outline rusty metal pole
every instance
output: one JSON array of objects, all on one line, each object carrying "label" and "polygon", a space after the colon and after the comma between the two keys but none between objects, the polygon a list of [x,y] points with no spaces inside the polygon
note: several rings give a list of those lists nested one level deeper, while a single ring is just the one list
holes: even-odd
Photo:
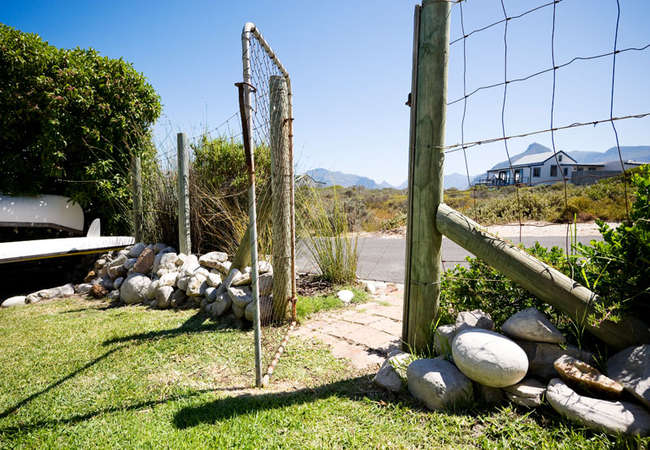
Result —
[{"label": "rusty metal pole", "polygon": [[251,92],[253,88],[248,81],[241,83],[235,83],[239,91],[239,102],[242,125],[244,148],[250,183],[249,192],[249,223],[251,250],[251,267],[252,289],[254,308],[254,316],[253,321],[255,340],[255,361],[256,387],[262,387],[263,383],[262,364],[260,307],[259,302],[257,238],[256,221],[256,207],[255,174],[254,159],[250,110],[251,101],[250,100]]}]

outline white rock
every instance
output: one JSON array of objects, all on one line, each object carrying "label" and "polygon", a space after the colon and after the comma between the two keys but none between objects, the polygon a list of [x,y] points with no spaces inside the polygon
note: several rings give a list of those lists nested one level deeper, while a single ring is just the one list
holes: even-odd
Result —
[{"label": "white rock", "polygon": [[14,296],[4,300],[0,305],[0,307],[7,308],[7,307],[18,306],[22,306],[26,305],[26,296]]},{"label": "white rock", "polygon": [[208,286],[206,279],[202,274],[196,274],[190,278],[187,285],[186,294],[191,297],[201,296],[205,294],[205,291]]},{"label": "white rock", "polygon": [[537,342],[541,342],[561,344],[565,343],[565,338],[559,330],[549,321],[547,317],[535,308],[531,307],[516,313],[506,320],[506,322],[501,327],[504,333],[514,338]]},{"label": "white rock", "polygon": [[153,265],[152,272],[158,274],[162,269],[169,272],[176,271],[176,262],[178,258],[177,254],[172,252],[168,253],[160,252],[162,253],[158,253],[154,259],[154,263]]},{"label": "white rock", "polygon": [[348,290],[341,290],[337,292],[337,297],[346,305],[350,303],[354,297],[354,293],[352,291]]},{"label": "white rock", "polygon": [[528,371],[528,359],[525,352],[514,342],[504,336],[492,331],[476,328],[466,328],[458,331],[452,342],[452,352],[454,363],[467,377],[481,384],[492,387],[503,387],[515,384],[522,380]]},{"label": "white rock", "polygon": [[232,300],[233,304],[239,308],[244,308],[253,300],[252,295],[251,289],[245,286],[243,287],[232,287],[228,288],[228,294]]},{"label": "white rock", "polygon": [[231,286],[241,286],[250,285],[251,283],[251,273],[249,272],[241,272],[236,269],[233,269],[233,271],[237,271],[231,282]]},{"label": "white rock", "polygon": [[367,280],[359,280],[365,291],[372,295],[376,295],[379,291],[381,288],[385,288],[386,284],[387,283],[377,281]]},{"label": "white rock", "polygon": [[264,260],[260,260],[259,262],[258,260],[258,274],[272,273],[273,269],[271,263],[268,263],[270,262]]},{"label": "white rock", "polygon": [[132,246],[128,253],[128,257],[131,258],[137,258],[147,246],[144,243],[140,242]]},{"label": "white rock", "polygon": [[167,273],[162,275],[159,279],[159,285],[162,286],[170,286],[174,287],[176,285],[177,275],[178,277],[178,272],[169,272]]},{"label": "white rock", "polygon": [[650,432],[650,414],[642,407],[628,402],[608,401],[579,395],[558,378],[554,378],[549,382],[546,393],[546,398],[556,412],[567,418],[590,428],[611,433],[617,433],[636,434],[644,436]]},{"label": "white rock", "polygon": [[[188,275],[194,274],[194,273],[200,266],[197,257],[194,255],[185,255],[184,261],[180,268],[180,272],[184,273]],[[176,264],[178,265],[178,260]],[[179,259],[180,261],[180,254]]]},{"label": "white rock", "polygon": [[219,262],[215,263],[215,265],[214,269],[221,273],[221,274],[226,275],[228,274],[231,268],[232,264],[229,260],[224,262]]},{"label": "white rock", "polygon": [[531,408],[539,406],[543,403],[544,395],[546,391],[546,386],[537,380],[532,378],[527,378],[516,384],[503,388],[503,390],[508,398],[511,401],[522,406]]},{"label": "white rock", "polygon": [[110,301],[115,301],[119,300],[120,296],[120,294],[119,290],[115,289],[110,292],[109,293],[107,297]]},{"label": "white rock", "polygon": [[650,345],[647,344],[633,347],[629,347],[616,354],[609,359],[607,364],[608,374],[611,378],[622,384],[624,388],[650,409]]},{"label": "white rock", "polygon": [[80,295],[84,295],[89,293],[92,288],[93,285],[89,283],[82,283],[75,286],[75,292]]},{"label": "white rock", "polygon": [[216,273],[210,272],[207,276],[206,281],[208,285],[208,286],[217,288],[221,283],[221,277],[220,275]]},{"label": "white rock", "polygon": [[471,311],[462,311],[457,316],[455,325],[457,330],[460,330],[466,327],[474,327],[489,330],[494,330],[494,323],[490,315],[478,309]]},{"label": "white rock", "polygon": [[180,289],[184,291],[187,291],[189,281],[190,281],[191,277],[179,272],[176,281],[176,286]]},{"label": "white rock", "polygon": [[412,362],[413,358],[409,353],[400,352],[385,360],[383,364],[373,379],[376,384],[392,392],[399,392],[406,385],[407,381],[406,373],[408,365]]},{"label": "white rock", "polygon": [[151,281],[146,275],[135,273],[125,279],[120,287],[120,297],[125,304],[133,304],[143,302],[147,297]]},{"label": "white rock", "polygon": [[457,330],[455,325],[439,325],[434,332],[434,350],[435,354],[445,357],[445,359],[449,359],[451,356],[451,344]]},{"label": "white rock", "polygon": [[163,285],[158,287],[155,291],[156,306],[160,308],[167,308],[170,306],[171,300],[174,290],[172,286],[167,285]]},{"label": "white rock", "polygon": [[158,280],[152,280],[145,294],[145,300],[151,301],[155,300],[155,294],[160,285],[160,281]]},{"label": "white rock", "polygon": [[210,268],[218,268],[217,263],[222,263],[228,260],[228,256],[227,253],[215,251],[202,255],[199,259],[199,265]]},{"label": "white rock", "polygon": [[42,300],[64,297],[74,295],[74,285],[70,283],[62,286],[46,289],[41,290],[30,294],[26,296],[25,302],[29,304],[30,303],[36,303]]},{"label": "white rock", "polygon": [[422,402],[431,410],[450,409],[465,406],[473,401],[473,389],[471,381],[457,369],[454,365],[443,359],[421,359],[413,361],[407,368],[407,377],[408,389],[413,396]]},{"label": "white rock", "polygon": [[123,277],[119,277],[115,279],[113,283],[113,289],[119,289],[124,280],[124,278]]}]

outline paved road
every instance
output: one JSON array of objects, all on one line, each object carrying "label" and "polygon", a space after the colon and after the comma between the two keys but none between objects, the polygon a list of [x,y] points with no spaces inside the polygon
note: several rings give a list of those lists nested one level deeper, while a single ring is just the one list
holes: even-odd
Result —
[{"label": "paved road", "polygon": [[[357,274],[359,278],[404,283],[405,239],[399,238],[359,237],[359,260]],[[471,254],[447,238],[443,238],[442,253],[446,268],[450,268],[459,263],[466,265],[463,259]],[[526,247],[531,246],[537,241],[545,247],[557,246],[565,249],[565,237],[545,237],[525,237],[521,240]],[[311,258],[302,246],[298,246],[297,270],[304,272],[318,272],[311,259]],[[594,239],[600,239],[600,236],[579,236],[578,242],[586,243]],[[519,237],[503,237],[517,243]]]}]

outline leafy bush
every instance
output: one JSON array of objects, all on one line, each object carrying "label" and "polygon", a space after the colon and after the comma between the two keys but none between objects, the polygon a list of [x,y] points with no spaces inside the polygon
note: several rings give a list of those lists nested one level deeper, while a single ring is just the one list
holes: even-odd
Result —
[{"label": "leafy bush", "polygon": [[2,152],[0,159],[0,192],[18,195],[43,193],[65,195],[78,202],[86,212],[102,219],[104,229],[110,233],[125,233],[129,227],[130,189],[128,175],[132,153],[142,154],[144,159],[152,159],[156,151],[150,144],[149,128],[159,116],[161,109],[159,98],[144,76],[123,60],[102,57],[94,50],[77,49],[69,50],[54,48],[35,34],[23,33],[0,23],[0,148]]},{"label": "leafy bush", "polygon": [[606,319],[617,320],[623,311],[628,311],[639,317],[648,317],[650,306],[650,166],[646,165],[632,175],[632,183],[636,188],[636,196],[630,210],[630,218],[622,223],[618,228],[613,229],[601,221],[597,222],[604,241],[593,241],[588,245],[578,244],[578,250],[583,259],[581,266],[581,274],[585,283],[590,284],[601,297],[601,302],[595,305],[599,314],[591,319],[598,321]]},{"label": "leafy bush", "polygon": [[[467,257],[469,268],[458,265],[444,273],[441,284],[440,324],[453,323],[458,312],[467,310],[480,309],[490,314],[498,327],[509,317],[516,312],[529,307],[534,307],[554,317],[556,322],[563,323],[568,326],[568,322],[562,319],[552,306],[546,304],[524,289],[478,258]],[[536,242],[527,252],[564,273],[570,275],[569,261],[565,256],[563,250],[558,247],[547,249]]]}]

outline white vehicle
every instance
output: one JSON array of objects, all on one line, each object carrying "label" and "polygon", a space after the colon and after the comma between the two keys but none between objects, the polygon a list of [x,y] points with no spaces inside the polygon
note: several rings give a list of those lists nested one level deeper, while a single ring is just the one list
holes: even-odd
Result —
[{"label": "white vehicle", "polygon": [[[80,206],[66,197],[54,195],[43,195],[31,197],[21,196],[9,196],[0,194],[0,227],[31,227],[52,228],[71,232],[82,235],[84,228],[84,215]],[[134,238],[126,236],[101,236],[100,224],[99,219],[95,219],[90,225],[85,237],[77,237],[6,242],[0,243],[0,264],[5,263],[34,260],[73,255],[97,253],[123,248],[134,243]]]}]

